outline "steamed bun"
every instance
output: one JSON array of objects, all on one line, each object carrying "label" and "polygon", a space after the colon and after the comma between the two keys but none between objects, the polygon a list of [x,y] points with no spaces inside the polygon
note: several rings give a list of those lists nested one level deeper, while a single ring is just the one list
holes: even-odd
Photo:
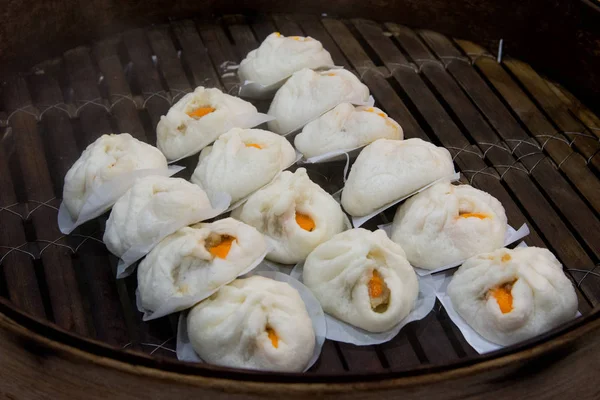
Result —
[{"label": "steamed bun", "polygon": [[88,196],[103,184],[121,176],[137,170],[148,169],[168,169],[167,161],[161,152],[154,147],[136,139],[127,133],[103,135],[87,147],[79,158],[68,171],[65,177],[63,192],[63,201],[69,213],[74,220],[78,218],[82,208]]},{"label": "steamed bun", "polygon": [[503,247],[507,228],[507,219],[504,208],[499,201],[487,193],[466,185],[455,186],[448,182],[440,182],[409,199],[397,209],[392,226],[392,240],[401,245],[407,254],[407,258],[413,266],[426,269],[434,269],[466,259],[477,254],[491,251]]},{"label": "steamed bun", "polygon": [[[137,272],[139,293],[142,307],[153,312],[170,299],[184,296],[195,297],[196,302],[207,297],[220,287],[230,282],[245,271],[265,253],[267,246],[265,239],[256,229],[232,218],[227,218],[211,223],[202,223],[181,229],[162,240],[146,257],[140,264]],[[184,308],[172,309],[173,313]]]},{"label": "steamed bun", "polygon": [[132,247],[149,245],[180,228],[200,221],[204,212],[211,209],[211,203],[205,192],[196,185],[179,178],[170,178],[159,176],[149,176],[137,180],[135,184],[118,200],[114,206],[107,222],[103,240],[109,251],[119,257]]},{"label": "steamed bun", "polygon": [[565,275],[560,263],[548,249],[531,247],[511,249],[504,248],[488,253],[475,256],[464,263],[453,276],[447,290],[453,306],[461,317],[477,332],[486,339],[500,345],[511,345],[543,333],[575,318],[578,306],[577,296],[571,282]]},{"label": "steamed bun", "polygon": [[312,323],[302,299],[297,291],[288,284],[259,276],[253,276],[246,279],[238,279],[223,287],[215,294],[196,305],[188,315],[188,335],[194,349],[201,359],[209,363],[228,367],[285,372],[299,372],[304,370],[312,357],[316,340]]},{"label": "steamed bun", "polygon": [[156,128],[157,136],[157,146],[169,160],[174,160],[197,152],[214,141],[222,134],[234,127],[243,127],[244,119],[251,119],[258,114],[257,109],[250,103],[239,98],[224,93],[218,89],[212,88],[197,87],[192,93],[188,93],[170,108],[166,116],[162,116]]},{"label": "steamed bun", "polygon": [[233,211],[232,216],[256,228],[265,235],[272,249],[267,256],[268,259],[279,263],[290,264],[304,260],[313,249],[345,229],[345,216],[339,204],[325,191],[321,187],[310,180],[304,168],[300,168],[294,173],[286,171],[280,175],[269,185],[251,195],[246,203]]},{"label": "steamed bun", "polygon": [[224,134],[213,145],[203,149],[200,155],[198,164],[192,176],[191,180],[209,193],[222,192],[228,193],[232,199],[232,203],[242,199],[268,183],[282,170],[292,165],[296,157],[295,151],[291,144],[284,138],[271,132],[257,129],[243,129],[235,128]]},{"label": "steamed bun", "polygon": [[342,102],[366,102],[369,97],[369,89],[353,74],[347,70],[339,69],[318,72],[308,69],[303,69],[293,74],[277,92],[267,113],[277,119],[268,122],[269,130],[281,134],[286,134],[301,127]]},{"label": "steamed bun", "polygon": [[266,86],[274,85],[288,77],[295,72],[305,68],[315,69],[323,67],[333,67],[334,63],[328,51],[325,50],[320,42],[310,37],[302,37],[296,36],[286,37],[277,32],[269,35],[261,44],[259,48],[250,52],[240,64],[238,71],[238,75],[241,81],[248,80]]},{"label": "steamed bun", "polygon": [[363,149],[352,167],[342,192],[342,205],[349,214],[356,217],[365,216],[383,206],[407,195],[439,179],[454,174],[453,162],[449,152],[445,149],[419,139],[396,140],[378,139]]},{"label": "steamed bun", "polygon": [[419,289],[418,280],[401,247],[389,239],[383,230],[373,232],[359,228],[346,231],[336,235],[328,241],[318,246],[307,258],[303,270],[303,282],[310,289],[321,304],[325,312],[347,323],[371,332],[381,332],[389,330],[408,316],[415,304]]},{"label": "steamed bun", "polygon": [[309,123],[303,128],[302,132],[295,137],[294,143],[296,148],[307,158],[313,157],[337,150],[348,150],[366,145],[380,138],[403,140],[403,131],[399,124],[378,108],[374,107],[360,106],[356,107],[349,103],[342,103],[315,120]]}]

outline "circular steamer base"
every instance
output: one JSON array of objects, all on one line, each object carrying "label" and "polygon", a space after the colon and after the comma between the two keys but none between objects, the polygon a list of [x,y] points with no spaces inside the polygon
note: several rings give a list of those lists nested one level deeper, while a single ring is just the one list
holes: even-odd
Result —
[{"label": "circular steamer base", "polygon": [[[401,394],[404,399],[513,397],[518,398],[592,398],[598,394],[591,380],[600,368],[600,295],[597,266],[600,249],[600,180],[600,119],[560,86],[547,81],[526,64],[509,57],[497,58],[497,48],[485,49],[473,43],[390,23],[290,15],[263,15],[250,17],[228,16],[212,20],[183,20],[124,32],[70,51],[4,83],[1,94],[0,134],[0,357],[3,366],[0,392],[5,398],[167,399],[192,397],[229,398],[256,396],[372,398]],[[238,79],[226,66],[238,62],[274,30],[286,35],[309,35],[321,41],[337,64],[355,72],[371,90],[377,105],[402,125],[406,138],[418,137],[448,148],[464,181],[493,195],[504,204],[510,225],[530,224],[529,245],[548,247],[561,260],[577,288],[582,318],[534,340],[481,357],[470,347],[438,302],[429,317],[409,325],[394,339],[382,345],[362,347],[326,341],[320,360],[305,374],[285,374],[245,371],[178,362],[174,356],[176,316],[143,323],[135,305],[135,276],[115,281],[116,260],[101,242],[106,215],[83,226],[66,238],[58,232],[56,220],[65,173],[87,145],[106,132],[127,132],[154,145],[156,123],[181,96],[202,84],[236,94]],[[331,193],[342,187],[342,163],[307,167],[310,177]],[[194,157],[183,161],[188,178],[197,162]],[[386,215],[366,225],[370,230],[394,215],[389,210]],[[269,102],[255,102],[265,112]]]}]

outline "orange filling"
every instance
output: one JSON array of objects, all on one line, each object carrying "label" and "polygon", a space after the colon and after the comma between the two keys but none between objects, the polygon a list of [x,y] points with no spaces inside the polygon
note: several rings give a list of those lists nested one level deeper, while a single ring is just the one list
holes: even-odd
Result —
[{"label": "orange filling", "polygon": [[334,73],[328,73],[327,76],[336,76],[336,74]]},{"label": "orange filling", "polygon": [[212,107],[200,107],[191,111],[187,112],[187,116],[188,115],[193,118],[198,119],[202,118],[202,117],[215,111],[216,109]]},{"label": "orange filling", "polygon": [[277,37],[281,37],[282,36],[280,32],[274,32]]},{"label": "orange filling", "polygon": [[471,217],[475,218],[484,219],[489,218],[488,215],[481,213],[461,213],[463,212],[459,213],[459,218],[471,218]]},{"label": "orange filling", "polygon": [[272,328],[268,328],[266,329],[269,339],[270,339],[273,346],[273,347],[278,348],[278,337],[274,330]]},{"label": "orange filling", "polygon": [[490,294],[494,297],[502,313],[508,313],[512,311],[513,307],[513,297],[511,293],[512,289],[512,284],[509,284],[490,290]]},{"label": "orange filling", "polygon": [[214,256],[222,259],[226,258],[231,248],[233,242],[236,238],[229,236],[223,236],[220,242],[208,248],[208,251]]},{"label": "orange filling", "polygon": [[298,225],[303,229],[307,231],[312,232],[315,228],[315,223],[312,218],[305,214],[296,213],[296,214],[295,218]]},{"label": "orange filling", "polygon": [[384,281],[376,270],[374,270],[373,275],[368,284],[369,297],[373,298],[377,298],[381,296],[383,294],[384,290]]},{"label": "orange filling", "polygon": [[[376,114],[379,116],[385,118],[387,117],[385,113],[381,112]],[[375,109],[372,107],[368,108],[364,111],[371,112],[375,112]]]},{"label": "orange filling", "polygon": [[508,254],[503,255],[501,259],[502,262],[507,262],[511,260],[511,256],[507,253]]},{"label": "orange filling", "polygon": [[245,145],[247,146],[245,147],[253,147],[258,149],[262,149],[263,147],[261,145],[254,143],[249,143]]}]

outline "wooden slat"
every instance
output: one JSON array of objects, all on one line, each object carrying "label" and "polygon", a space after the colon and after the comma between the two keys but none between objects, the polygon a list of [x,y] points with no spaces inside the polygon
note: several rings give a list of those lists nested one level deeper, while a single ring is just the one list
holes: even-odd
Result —
[{"label": "wooden slat", "polygon": [[[95,241],[88,241],[80,247],[78,252],[85,270],[88,287],[91,295],[89,299],[95,327],[98,337],[110,343],[123,345],[129,342],[129,331],[123,312],[114,276],[115,256],[109,256],[103,244]],[[69,82],[73,89],[76,101],[80,108],[79,116],[81,124],[85,143],[90,143],[103,134],[111,132],[110,117],[105,108],[91,104],[82,108],[80,107],[92,100],[99,102],[104,102],[96,84],[98,75],[91,61],[89,48],[81,47],[67,52],[64,56]],[[101,220],[94,226],[88,226],[89,231],[81,230],[89,235],[102,228]],[[84,150],[82,145],[79,150]]]},{"label": "wooden slat", "polygon": [[235,49],[237,56],[237,60],[240,61],[244,59],[249,52],[259,47],[259,44],[250,28],[246,23],[246,18],[242,16],[229,16],[224,18],[224,21],[235,43]]},{"label": "wooden slat", "polygon": [[144,129],[144,127],[139,115],[138,106],[144,101],[140,98],[134,98],[128,85],[117,49],[121,38],[116,37],[104,40],[95,44],[93,48],[93,56],[103,77],[102,83],[106,85],[109,97],[108,101],[120,133],[128,133],[140,140],[146,142],[148,141],[148,137]]},{"label": "wooden slat", "polygon": [[586,127],[590,132],[600,139],[600,119],[574,96],[564,88],[558,84],[551,82],[546,82],[551,90]]},{"label": "wooden slat", "polygon": [[151,47],[154,53],[157,57],[159,71],[167,85],[174,103],[184,95],[192,90],[192,87],[186,76],[180,61],[177,55],[177,51],[171,39],[168,25],[159,25],[148,30],[148,35]]},{"label": "wooden slat", "polygon": [[420,359],[415,350],[411,341],[418,347],[420,347],[420,345],[416,339],[416,335],[413,334],[412,327],[409,325],[404,327],[396,337],[389,341],[379,346],[381,350],[386,357],[387,362],[392,371],[404,370],[408,370],[419,365],[423,362],[426,362],[425,356],[422,353],[423,360]]},{"label": "wooden slat", "polygon": [[201,37],[216,68],[220,78],[224,91],[228,93],[236,88],[239,83],[235,73],[224,75],[224,71],[223,66],[229,63],[238,63],[239,60],[227,36],[220,25],[209,21],[197,21],[197,27]]},{"label": "wooden slat", "polygon": [[561,101],[550,89],[543,78],[538,75],[529,65],[520,61],[510,58],[504,58],[503,62],[514,75],[518,79],[555,124],[560,129],[562,134],[572,142],[572,147],[579,151],[588,160],[588,164],[594,167],[597,173],[600,171],[600,143],[595,136],[588,131],[585,127],[570,114],[565,106]]},{"label": "wooden slat", "polygon": [[161,116],[166,114],[171,105],[171,96],[167,93],[162,85],[159,74],[153,63],[152,52],[148,44],[144,30],[132,30],[124,33],[123,38],[129,57],[133,63],[133,76],[136,83],[141,89],[144,100],[144,108],[149,112],[151,123],[151,131],[147,132],[149,143],[155,145],[156,143],[156,136],[155,129]]},{"label": "wooden slat", "polygon": [[[2,261],[0,265],[3,273],[0,279],[5,279],[9,298],[15,306],[34,316],[42,318],[46,317],[41,295],[31,256],[27,253],[11,250],[11,249],[22,245],[27,242],[21,217],[6,210],[0,210],[0,249]],[[7,207],[18,203],[17,197],[14,190],[13,181],[9,172],[9,155],[7,150],[3,144],[0,148],[0,186],[0,207]]]},{"label": "wooden slat", "polygon": [[357,346],[345,343],[336,343],[350,372],[380,372],[385,370],[377,353],[376,346]]},{"label": "wooden slat", "polygon": [[[466,53],[481,55],[475,59],[475,64],[488,81],[498,92],[512,109],[523,124],[558,166],[558,167],[592,206],[595,211],[600,212],[600,182],[587,167],[585,158],[573,151],[567,143],[549,137],[554,135],[556,130],[517,84],[497,62],[487,57],[487,53],[480,47],[469,42],[456,41]],[[436,36],[430,33],[423,37],[428,41]],[[507,115],[502,115],[498,117],[504,119]]]},{"label": "wooden slat", "polygon": [[[51,318],[61,327],[78,332],[85,332],[85,321],[79,295],[79,291],[71,260],[71,253],[69,249],[52,243],[62,236],[58,229],[56,220],[57,214],[55,209],[42,205],[35,209],[40,204],[34,202],[47,202],[55,197],[54,190],[44,154],[44,148],[39,133],[36,119],[32,114],[16,113],[10,121],[16,144],[17,158],[22,176],[22,182],[14,182],[14,184],[23,186],[29,203],[29,210],[35,231],[36,240],[40,243],[42,248],[48,244],[41,255],[44,283],[38,280],[38,284],[42,286],[42,295],[46,284],[50,303],[47,308],[53,315],[46,315]],[[4,92],[4,103],[9,110],[14,110],[32,105],[25,79],[19,78],[6,85]],[[54,201],[51,205],[55,206],[59,203]]]},{"label": "wooden slat", "polygon": [[[170,93],[173,104],[186,94],[191,92],[193,89],[185,74],[183,67],[179,59],[175,48],[170,36],[168,26],[162,25],[148,30],[148,35],[151,47],[154,53],[157,57],[158,72]],[[198,155],[193,155],[184,159],[177,162],[177,164],[185,166],[186,170],[182,173],[184,178],[188,179],[191,175],[196,167],[198,162]],[[155,115],[156,110],[149,110],[150,114],[152,120],[159,120],[161,115]]]},{"label": "wooden slat", "polygon": [[333,341],[326,340],[323,345],[322,350],[320,356],[318,360],[308,372],[318,374],[341,374],[345,372],[344,366],[338,354],[338,350],[336,349],[336,345]]},{"label": "wooden slat", "polygon": [[221,89],[222,85],[209,57],[208,50],[205,46],[196,29],[194,22],[189,20],[175,22],[171,25],[182,49],[182,63],[191,71],[194,82],[193,86],[215,87]]},{"label": "wooden slat", "polygon": [[[455,350],[460,357],[476,357],[479,353],[468,344],[463,338],[462,334],[459,329],[450,318],[445,308],[436,300],[435,311],[437,316],[446,334],[449,338]],[[587,313],[591,309],[587,300],[583,300],[581,308],[582,313]]]},{"label": "wooden slat", "polygon": [[269,16],[262,14],[252,18],[251,22],[251,26],[258,41],[262,43],[266,38],[270,34],[277,31],[278,27],[277,29]]}]

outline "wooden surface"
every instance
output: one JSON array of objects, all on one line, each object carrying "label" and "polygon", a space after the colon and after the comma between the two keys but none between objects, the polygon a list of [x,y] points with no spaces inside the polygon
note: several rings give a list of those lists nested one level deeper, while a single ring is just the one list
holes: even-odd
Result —
[{"label": "wooden surface", "polygon": [[[172,104],[199,84],[236,93],[237,77],[223,74],[222,65],[237,63],[274,30],[286,35],[309,35],[321,41],[338,64],[356,73],[371,90],[377,105],[402,125],[406,138],[418,137],[448,148],[464,181],[493,195],[503,203],[511,226],[527,223],[531,230],[527,244],[550,248],[563,264],[577,288],[581,312],[586,316],[599,307],[600,211],[600,119],[563,87],[545,80],[534,69],[506,54],[501,64],[483,47],[464,40],[455,41],[436,32],[411,29],[396,23],[382,23],[361,19],[322,18],[305,15],[276,14],[173,21],[143,29],[132,29],[68,51],[39,65],[33,72],[7,81],[2,87],[0,117],[0,295],[14,307],[58,329],[105,343],[118,359],[122,348],[160,369],[174,358],[176,315],[144,324],[135,304],[136,274],[124,280],[114,280],[117,259],[100,243],[107,215],[87,223],[65,238],[57,229],[56,216],[66,172],[87,145],[104,133],[124,132],[155,145],[155,126]],[[481,363],[489,359],[476,355],[439,303],[424,320],[409,324],[395,339],[382,345],[362,347],[326,341],[320,359],[306,375],[310,379],[349,379],[357,374],[370,374],[381,379],[433,368],[453,368],[465,363]],[[343,186],[343,163],[307,167],[310,176],[332,194]],[[201,365],[185,373],[218,375],[223,369]],[[393,217],[393,209],[366,224],[371,229]],[[179,175],[188,179],[197,161],[196,156],[180,162],[189,168]],[[4,348],[6,357],[18,357],[27,350]],[[253,380],[277,379],[277,375],[261,374]],[[269,102],[254,103],[265,112]]]},{"label": "wooden surface", "polygon": [[409,374],[397,373],[382,377],[356,376],[344,381],[334,377],[321,379],[314,375],[305,375],[286,382],[282,379],[264,382],[260,377],[241,377],[234,373],[217,376],[204,376],[196,374],[190,366],[183,366],[176,371],[170,370],[168,363],[148,363],[143,359],[125,361],[95,354],[108,352],[87,345],[86,351],[54,341],[25,328],[23,322],[16,323],[0,312],[0,355],[2,359],[3,377],[11,377],[0,381],[0,395],[8,399],[164,399],[195,398],[228,399],[275,398],[380,399],[384,396],[393,398],[414,399],[507,399],[511,398],[554,399],[574,398],[585,400],[598,398],[600,391],[593,383],[600,365],[600,324],[599,313],[595,314],[593,321],[571,327],[570,331],[557,338],[551,338],[535,346],[526,346],[513,354],[495,357],[476,364],[463,363],[457,366],[426,369]]}]

